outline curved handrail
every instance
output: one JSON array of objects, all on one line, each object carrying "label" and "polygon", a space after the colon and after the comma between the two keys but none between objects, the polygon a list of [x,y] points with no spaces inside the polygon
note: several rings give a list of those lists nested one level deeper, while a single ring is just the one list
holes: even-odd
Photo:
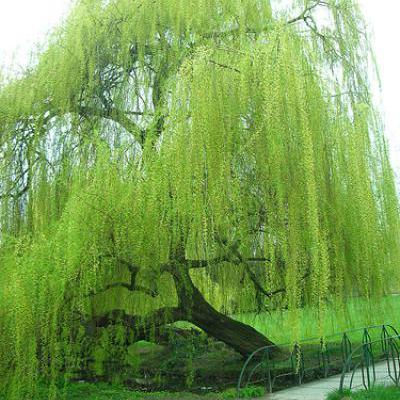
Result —
[{"label": "curved handrail", "polygon": [[[400,333],[395,335],[389,336],[382,335],[381,339],[362,344],[355,349],[348,357],[345,364],[343,366],[339,387],[339,391],[343,391],[344,387],[344,382],[346,374],[349,372],[349,366],[355,355],[362,352],[361,362],[360,360],[353,369],[349,388],[351,388],[356,369],[362,367],[363,384],[366,389],[372,388],[371,387],[369,368],[371,364],[374,378],[373,383],[376,381],[375,368],[375,360],[371,348],[373,344],[386,344],[386,347],[382,346],[383,354],[386,358],[388,370],[388,376],[398,385],[400,382],[400,363],[396,369],[395,360],[399,361],[399,354],[400,356],[399,346],[396,342],[397,340],[400,344]],[[395,377],[391,377],[390,361],[393,361],[393,368],[395,371]],[[367,386],[365,382],[364,364],[366,367],[367,371]],[[383,326],[383,331],[384,333],[385,326]],[[390,355],[392,359],[388,359]],[[392,329],[397,332],[395,328]]]},{"label": "curved handrail", "polygon": [[[266,367],[265,371],[267,374],[268,391],[272,392],[272,388],[275,378],[271,380],[271,373],[273,369],[270,364],[272,351],[278,349],[286,348],[290,347],[289,356],[285,359],[279,361],[286,361],[293,360],[293,356],[296,349],[300,349],[303,344],[319,342],[322,349],[333,337],[342,337],[341,347],[343,364],[344,368],[349,368],[347,361],[353,352],[349,335],[358,332],[362,332],[362,346],[372,342],[370,332],[378,328],[382,330],[381,335],[381,339],[375,342],[387,343],[382,339],[392,336],[400,336],[396,328],[390,324],[381,324],[379,325],[373,325],[366,327],[350,329],[340,333],[336,333],[320,338],[316,337],[303,340],[299,342],[291,343],[287,343],[280,345],[270,345],[259,348],[252,352],[246,360],[240,373],[237,385],[237,398],[240,398],[240,390],[244,380],[245,374],[251,362],[260,357],[260,353],[264,353],[262,359],[251,371],[247,379],[244,387],[248,386],[254,373],[264,362]],[[321,357],[326,357],[326,352],[321,350]],[[299,384],[303,382],[299,374]],[[325,369],[325,376],[329,375],[326,368]],[[323,361],[324,367],[327,359],[324,358]],[[291,375],[298,374],[298,370]],[[297,354],[301,358],[303,354]],[[312,369],[317,369],[317,367],[313,367]],[[393,333],[390,336],[389,332]]]}]

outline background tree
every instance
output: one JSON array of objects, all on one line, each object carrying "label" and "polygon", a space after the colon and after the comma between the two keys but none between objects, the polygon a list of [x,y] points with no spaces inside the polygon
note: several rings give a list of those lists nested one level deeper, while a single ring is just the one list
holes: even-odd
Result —
[{"label": "background tree", "polygon": [[38,378],[46,377],[55,382],[61,371],[67,375],[82,360],[82,341],[107,326],[125,326],[118,340],[123,344],[143,339],[157,341],[169,323],[186,320],[245,355],[271,341],[249,326],[237,321],[228,315],[274,307],[287,307],[293,314],[293,338],[297,330],[296,310],[309,303],[319,309],[319,331],[323,333],[323,316],[327,301],[336,301],[339,307],[347,296],[380,296],[398,279],[399,243],[398,201],[381,125],[372,105],[367,74],[372,60],[364,25],[353,0],[299,0],[285,13],[274,12],[266,0],[167,0],[78,0],[64,24],[50,36],[48,46],[22,78],[12,80],[0,90],[0,188],[1,192],[0,375],[10,398],[31,398]]}]

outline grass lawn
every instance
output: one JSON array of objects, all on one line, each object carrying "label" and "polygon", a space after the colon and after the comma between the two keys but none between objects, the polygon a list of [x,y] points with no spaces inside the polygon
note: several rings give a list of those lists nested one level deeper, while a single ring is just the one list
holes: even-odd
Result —
[{"label": "grass lawn", "polygon": [[360,391],[356,392],[346,391],[340,394],[338,393],[333,393],[328,396],[327,400],[400,400],[400,387],[377,387],[368,391]]},{"label": "grass lawn", "polygon": [[[371,325],[389,324],[393,324],[396,329],[400,329],[400,323],[399,319],[400,311],[400,296],[394,295],[390,295],[376,301],[372,301],[368,302],[361,299],[351,299],[341,308],[335,304],[331,304],[326,311],[324,321],[324,335],[327,336],[349,330]],[[306,307],[299,311],[299,329],[297,337],[292,337],[293,333],[288,327],[292,326],[291,316],[289,312],[285,310],[281,311],[272,311],[271,313],[253,314],[249,313],[236,316],[237,319],[252,326],[267,336],[275,342],[279,344],[288,343],[294,340],[302,340],[319,336],[318,327],[318,318],[317,311],[311,307]]]}]

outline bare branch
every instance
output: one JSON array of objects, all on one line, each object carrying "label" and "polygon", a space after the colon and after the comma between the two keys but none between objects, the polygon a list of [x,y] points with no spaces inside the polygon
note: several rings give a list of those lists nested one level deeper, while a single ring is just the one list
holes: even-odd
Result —
[{"label": "bare branch", "polygon": [[238,73],[240,73],[242,72],[238,69],[234,67],[229,66],[224,64],[219,63],[213,60],[209,60],[210,63],[225,69],[228,69]]},{"label": "bare branch", "polygon": [[143,137],[142,130],[131,119],[127,117],[127,113],[137,115],[142,115],[144,114],[139,112],[133,111],[127,112],[120,110],[116,108],[112,108],[109,110],[104,110],[100,108],[93,107],[87,106],[80,106],[77,111],[80,115],[85,116],[96,116],[114,121],[126,129],[130,133],[134,136],[138,143],[143,144]]},{"label": "bare branch", "polygon": [[149,289],[143,286],[129,284],[125,282],[116,282],[111,284],[107,285],[103,288],[102,289],[91,292],[88,296],[92,296],[100,294],[114,288],[124,288],[131,292],[140,292],[145,294],[154,298],[158,296],[159,294],[157,291]]},{"label": "bare branch", "polygon": [[328,5],[325,1],[321,0],[317,0],[317,1],[306,8],[305,8],[301,14],[296,17],[293,18],[287,22],[287,24],[291,24],[295,23],[299,21],[306,21],[307,17],[308,17],[310,12],[317,7],[321,5],[327,6]]}]

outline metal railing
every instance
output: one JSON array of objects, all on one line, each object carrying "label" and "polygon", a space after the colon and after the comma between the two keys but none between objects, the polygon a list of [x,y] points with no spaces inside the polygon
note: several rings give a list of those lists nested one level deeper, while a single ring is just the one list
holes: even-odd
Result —
[{"label": "metal railing", "polygon": [[[398,333],[394,335],[390,335],[388,331],[383,327],[381,336],[379,340],[372,340],[363,343],[354,350],[349,356],[344,364],[340,381],[339,390],[350,389],[354,388],[356,374],[358,374],[358,386],[368,390],[372,388],[377,383],[388,383],[400,386],[400,362],[399,358],[400,336]],[[348,386],[345,383],[348,376],[350,378]]]},{"label": "metal railing", "polygon": [[[346,371],[347,373],[353,370],[358,362],[355,362],[353,349],[357,345],[361,345],[355,349],[368,348],[370,343],[386,343],[386,338],[400,336],[396,329],[391,325],[375,325],[362,328],[354,329],[320,338],[313,338],[304,340],[297,343],[288,343],[283,345],[267,346],[258,349],[251,354],[245,362],[240,374],[237,385],[237,398],[241,398],[241,394],[246,387],[253,386],[264,386],[269,393],[309,381],[323,378]],[[375,335],[379,335],[379,340],[372,340]],[[395,372],[399,374],[400,367]]]}]

